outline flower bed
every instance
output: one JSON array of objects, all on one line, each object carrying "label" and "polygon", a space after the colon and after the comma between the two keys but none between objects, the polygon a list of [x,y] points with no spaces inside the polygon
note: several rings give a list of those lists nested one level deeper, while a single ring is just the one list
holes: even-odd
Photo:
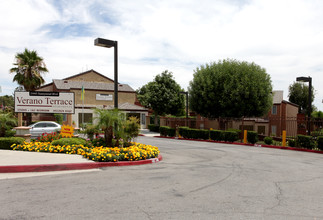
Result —
[{"label": "flower bed", "polygon": [[152,158],[157,158],[160,152],[158,148],[154,146],[148,145],[132,142],[130,147],[123,148],[113,147],[115,148],[101,147],[86,147],[83,145],[52,146],[50,142],[34,142],[26,143],[19,145],[14,144],[10,147],[14,150],[28,151],[43,152],[60,153],[73,154],[78,154],[88,159],[99,162],[106,162],[129,161],[144,160]]}]

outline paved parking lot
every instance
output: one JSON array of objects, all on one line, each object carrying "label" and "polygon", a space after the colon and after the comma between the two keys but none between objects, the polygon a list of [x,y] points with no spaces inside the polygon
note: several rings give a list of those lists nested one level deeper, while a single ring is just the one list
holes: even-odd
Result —
[{"label": "paved parking lot", "polygon": [[188,141],[164,139],[149,137],[139,137],[138,142],[159,146],[163,156],[163,161],[154,164],[128,167],[108,167],[100,171],[35,177],[0,180],[0,203],[5,205],[0,206],[0,219],[91,219],[323,219],[323,169],[323,155],[319,154],[255,147]]}]

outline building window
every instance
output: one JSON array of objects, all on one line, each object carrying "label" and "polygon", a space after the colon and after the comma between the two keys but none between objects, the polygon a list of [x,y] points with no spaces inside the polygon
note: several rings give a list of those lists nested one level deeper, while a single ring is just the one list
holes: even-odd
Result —
[{"label": "building window", "polygon": [[272,125],[271,128],[271,135],[276,136],[277,130],[277,126],[276,125]]},{"label": "building window", "polygon": [[277,106],[274,105],[272,108],[272,115],[277,115]]},{"label": "building window", "polygon": [[265,134],[265,129],[266,131],[265,126],[258,126],[258,134],[266,135]]},{"label": "building window", "polygon": [[93,119],[92,113],[79,113],[79,118],[78,123],[79,121],[79,125],[80,129],[82,126],[81,126],[84,121],[84,124],[87,124],[92,123],[92,119]]}]

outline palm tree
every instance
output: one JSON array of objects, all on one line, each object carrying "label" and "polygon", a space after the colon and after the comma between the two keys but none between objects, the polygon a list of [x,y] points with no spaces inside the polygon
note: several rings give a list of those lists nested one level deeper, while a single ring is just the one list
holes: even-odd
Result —
[{"label": "palm tree", "polygon": [[[10,73],[16,73],[16,74],[13,79],[13,81],[15,81],[20,85],[24,86],[25,91],[33,91],[45,83],[45,81],[41,75],[43,73],[49,72],[48,71],[42,57],[39,57],[36,51],[31,51],[27,49],[25,49],[23,53],[17,53],[15,57],[16,63],[12,64],[16,66],[10,69]],[[27,114],[27,123],[30,124],[31,122],[31,113]]]},{"label": "palm tree", "polygon": [[122,113],[117,109],[109,110],[99,109],[95,109],[95,113],[99,116],[96,117],[98,127],[104,131],[104,135],[105,141],[107,146],[110,147],[112,146],[112,142],[113,136],[115,136],[118,143],[119,137],[120,139],[123,135],[124,125],[126,120],[125,115]]}]

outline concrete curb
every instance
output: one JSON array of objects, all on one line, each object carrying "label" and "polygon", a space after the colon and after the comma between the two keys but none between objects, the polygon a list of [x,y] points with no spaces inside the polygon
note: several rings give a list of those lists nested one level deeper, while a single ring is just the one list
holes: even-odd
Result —
[{"label": "concrete curb", "polygon": [[198,141],[215,143],[228,144],[235,145],[248,146],[257,147],[261,147],[270,148],[287,150],[298,151],[314,153],[323,154],[323,151],[313,150],[300,148],[286,147],[270,145],[258,145],[248,144],[233,142],[229,142],[217,141],[209,140],[191,139],[181,138],[169,137],[159,136],[155,136],[153,137],[159,138],[176,139],[181,140]]},{"label": "concrete curb", "polygon": [[131,161],[109,162],[104,162],[82,163],[76,163],[54,164],[50,164],[28,165],[18,165],[0,166],[0,173],[7,173],[28,172],[38,172],[57,171],[72,170],[93,169],[105,167],[118,166],[127,166],[138,165],[149,164],[158,162],[162,160],[162,155],[159,154],[157,158],[153,158],[145,160],[135,161]]}]

